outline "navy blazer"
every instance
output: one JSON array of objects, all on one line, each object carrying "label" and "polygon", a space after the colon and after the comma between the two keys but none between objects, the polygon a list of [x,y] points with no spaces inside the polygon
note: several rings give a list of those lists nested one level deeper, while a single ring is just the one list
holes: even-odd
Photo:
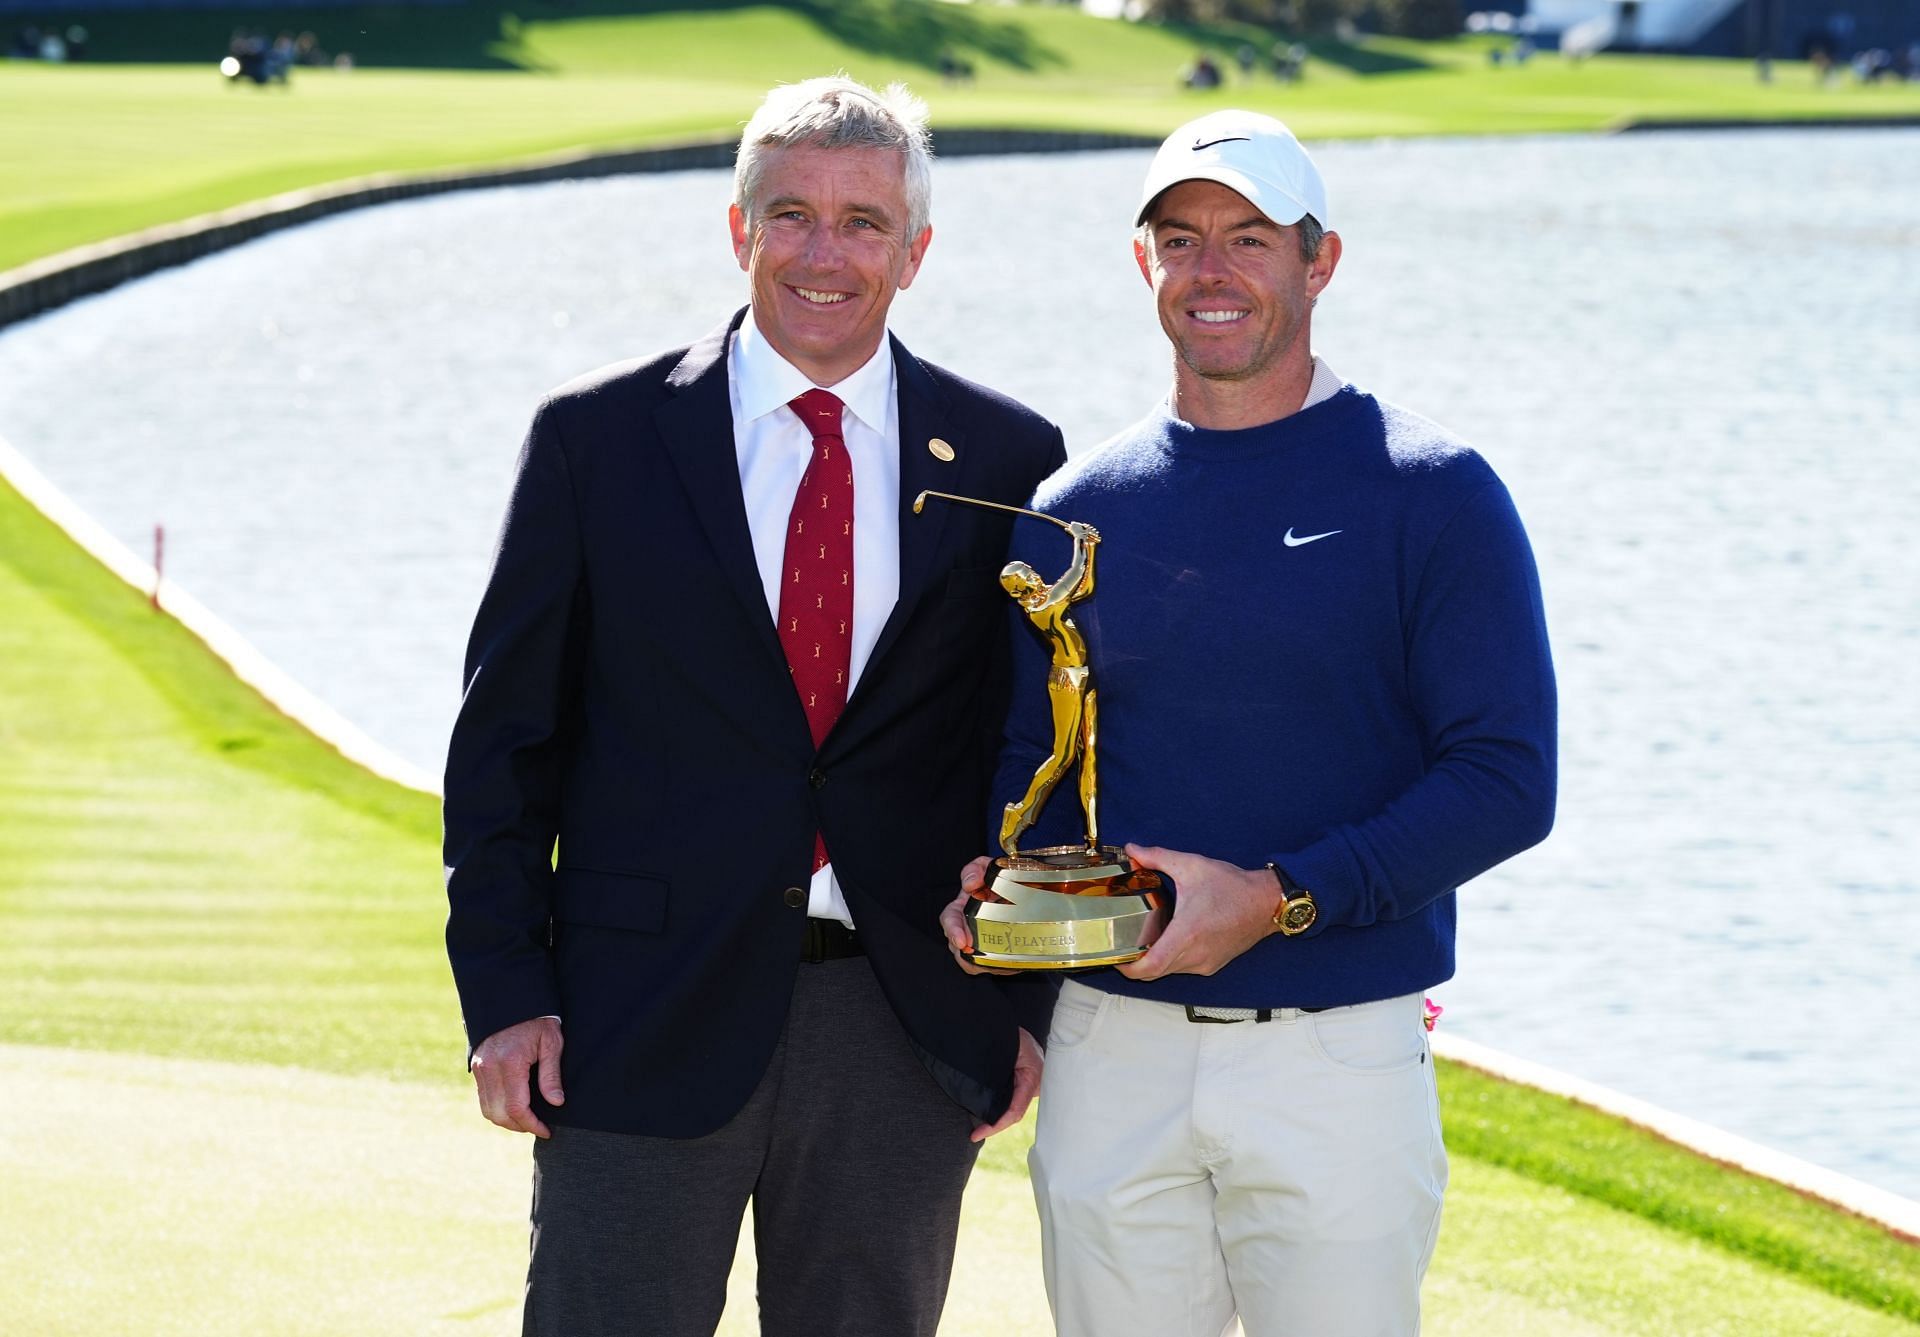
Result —
[{"label": "navy blazer", "polygon": [[[531,1017],[563,1017],[565,1106],[535,1106],[552,1123],[684,1138],[716,1131],[742,1107],[765,1070],[785,1020],[805,929],[804,891],[819,828],[881,987],[915,1049],[943,1090],[983,1121],[1010,1104],[1017,1023],[1044,1039],[1053,990],[1050,980],[967,977],[951,960],[936,920],[966,860],[979,853],[1007,688],[1006,596],[998,584],[1012,517],[939,502],[913,516],[910,502],[925,487],[1020,505],[1065,458],[1059,429],[1020,405],[913,357],[894,340],[901,460],[899,598],[836,726],[815,750],[755,564],[734,449],[725,351],[743,314],[688,349],[600,370],[555,391],[535,413],[466,657],[465,695],[451,741],[445,787],[448,947],[470,1043]],[[932,437],[953,447],[951,463],[929,452]]]}]

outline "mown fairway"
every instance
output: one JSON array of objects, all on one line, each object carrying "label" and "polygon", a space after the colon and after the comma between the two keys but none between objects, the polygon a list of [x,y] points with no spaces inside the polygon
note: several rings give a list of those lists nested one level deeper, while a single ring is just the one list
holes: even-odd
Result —
[{"label": "mown fairway", "polygon": [[[554,150],[731,137],[769,84],[842,69],[869,81],[904,79],[930,99],[936,125],[1110,130],[1156,135],[1209,108],[1240,103],[1275,112],[1308,137],[1598,130],[1645,119],[1785,119],[1842,116],[1920,116],[1920,85],[1817,87],[1807,67],[1783,63],[1764,87],[1746,62],[1603,56],[1578,66],[1545,55],[1520,68],[1491,68],[1482,39],[1430,44],[1372,38],[1360,47],[1317,41],[1303,82],[1284,86],[1262,73],[1208,93],[1180,92],[1176,78],[1203,41],[1227,52],[1249,31],[1178,32],[1092,19],[1066,7],[989,7],[869,0],[849,5],[677,7],[650,13],[595,13],[613,6],[519,6],[517,18],[483,5],[406,11],[345,9],[253,19],[272,26],[312,26],[331,49],[359,49],[355,71],[296,70],[288,90],[225,85],[212,70],[243,10],[155,18],[106,13],[91,19],[97,54],[188,62],[179,64],[0,65],[0,226],[0,268],[107,237],[304,186],[389,170],[410,171],[513,160]],[[936,73],[940,51],[953,50],[976,68],[972,85],[946,87]]]},{"label": "mown fairway", "polygon": [[[0,483],[0,1156],[0,1265],[9,1331],[49,1334],[348,1334],[512,1332],[525,1247],[525,1146],[480,1122],[462,1076],[457,1016],[437,934],[442,913],[433,801],[365,775],[268,708],[178,626],[104,571]],[[1431,1331],[1443,1334],[1893,1334],[1920,1323],[1920,1250],[1774,1186],[1723,1170],[1586,1110],[1449,1066],[1441,1074],[1455,1179],[1428,1295]],[[993,1142],[971,1189],[947,1332],[1039,1336],[1047,1331],[1023,1160],[1025,1128]],[[751,1333],[750,1285],[737,1270],[727,1333]]]}]

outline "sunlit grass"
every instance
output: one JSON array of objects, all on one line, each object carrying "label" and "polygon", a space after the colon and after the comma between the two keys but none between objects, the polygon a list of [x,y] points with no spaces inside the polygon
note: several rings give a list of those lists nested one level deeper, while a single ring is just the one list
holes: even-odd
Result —
[{"label": "sunlit grass", "polygon": [[[1204,109],[1244,103],[1282,116],[1308,137],[1590,131],[1646,119],[1764,120],[1862,116],[1920,117],[1920,85],[1818,86],[1807,66],[1783,62],[1764,86],[1745,61],[1603,56],[1576,66],[1544,54],[1522,67],[1492,67],[1482,38],[1431,44],[1372,38],[1360,48],[1318,42],[1304,82],[1285,86],[1262,74],[1204,94],[1181,92],[1176,78],[1195,52],[1196,35],[1088,18],[1069,6],[916,6],[908,0],[869,0],[863,5],[801,9],[751,5],[617,15],[526,4],[513,24],[479,5],[409,11],[405,26],[378,10],[314,11],[305,21],[346,36],[371,23],[398,59],[435,59],[466,68],[297,70],[288,90],[226,86],[212,70],[226,17],[207,12],[206,59],[171,65],[0,63],[0,124],[34,129],[0,142],[0,269],[78,245],[302,187],[370,174],[506,162],[556,150],[730,138],[770,84],[843,69],[873,83],[903,78],[929,99],[938,125],[1095,130],[1158,136]],[[972,83],[948,88],[933,70],[942,45],[957,45],[976,67]],[[165,32],[188,20],[170,15]]]}]

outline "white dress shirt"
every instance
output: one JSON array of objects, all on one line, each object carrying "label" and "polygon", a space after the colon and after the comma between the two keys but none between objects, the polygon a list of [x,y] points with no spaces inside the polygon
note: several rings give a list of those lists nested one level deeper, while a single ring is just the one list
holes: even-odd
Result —
[{"label": "white dress shirt", "polygon": [[1334,396],[1344,387],[1344,380],[1317,355],[1312,358],[1312,379],[1301,406],[1302,410],[1312,407]]},{"label": "white dress shirt", "polygon": [[[758,330],[750,309],[730,343],[727,366],[737,462],[754,553],[771,619],[778,619],[781,572],[793,499],[813,453],[812,434],[787,402],[811,388],[827,389],[843,402],[842,433],[854,474],[854,596],[848,687],[851,696],[899,592],[899,438],[896,376],[890,345],[887,340],[863,366],[833,386],[819,387],[779,354]],[[812,876],[807,913],[852,925],[852,916],[829,863]]]}]

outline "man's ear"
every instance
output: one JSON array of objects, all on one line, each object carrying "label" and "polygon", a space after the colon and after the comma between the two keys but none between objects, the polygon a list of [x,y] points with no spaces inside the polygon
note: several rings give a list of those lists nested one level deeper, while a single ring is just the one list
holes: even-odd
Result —
[{"label": "man's ear", "polygon": [[917,273],[933,235],[933,227],[929,224],[910,243],[906,260],[898,286],[901,291],[909,288]]},{"label": "man's ear", "polygon": [[752,239],[743,213],[738,204],[730,204],[728,212],[728,220],[733,249],[742,271],[748,269],[752,246]]},{"label": "man's ear", "polygon": [[1140,272],[1151,289],[1152,283],[1151,272],[1142,233],[1136,233],[1133,242],[1133,249]]},{"label": "man's ear", "polygon": [[1309,264],[1307,272],[1307,293],[1310,299],[1316,298],[1329,284],[1342,254],[1341,239],[1337,233],[1328,232],[1323,235],[1320,251]]}]

